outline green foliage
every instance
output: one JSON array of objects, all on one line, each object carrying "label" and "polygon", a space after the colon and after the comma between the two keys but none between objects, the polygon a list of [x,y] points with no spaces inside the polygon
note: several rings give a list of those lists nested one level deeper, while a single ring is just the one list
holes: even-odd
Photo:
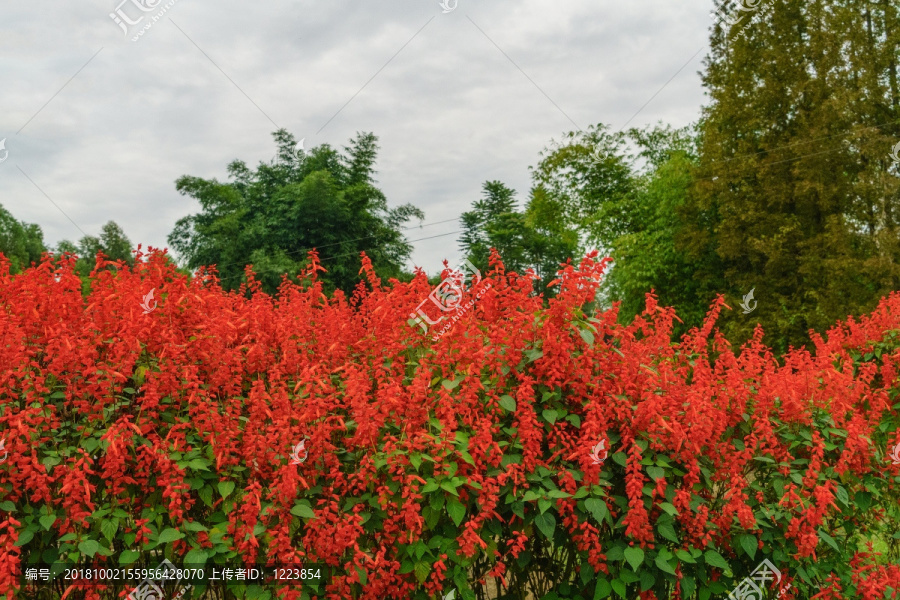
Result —
[{"label": "green foliage", "polygon": [[482,199],[475,201],[472,210],[462,214],[464,232],[459,241],[467,259],[483,272],[489,269],[489,257],[492,248],[497,250],[507,270],[523,274],[530,267],[539,279],[535,283],[537,292],[544,292],[560,266],[578,252],[578,237],[573,228],[567,227],[562,203],[553,197],[541,186],[532,189],[530,199],[524,211],[518,210],[514,191],[497,180],[484,183]]},{"label": "green foliage", "polygon": [[134,257],[132,253],[132,243],[118,224],[113,221],[109,221],[103,226],[99,237],[87,235],[82,237],[77,245],[67,240],[61,240],[56,247],[57,254],[70,253],[78,256],[75,269],[82,281],[83,293],[88,294],[90,274],[95,269],[97,253],[102,253],[109,261],[121,261],[130,266],[134,265]]},{"label": "green foliage", "polygon": [[377,154],[377,138],[372,134],[358,134],[341,154],[326,144],[309,151],[298,149],[296,139],[283,129],[273,134],[279,149],[276,158],[252,171],[240,160],[228,166],[230,184],[185,175],[176,182],[178,191],[199,201],[202,212],[179,219],[168,239],[169,243],[186,261],[188,267],[195,269],[203,265],[216,265],[222,285],[233,290],[244,283],[244,267],[251,264],[265,291],[275,292],[284,274],[291,276],[305,268],[308,250],[317,249],[326,272],[322,278],[329,287],[350,292],[359,282],[360,252],[365,251],[381,277],[402,277],[402,265],[411,253],[411,245],[404,240],[399,227],[411,218],[424,219],[423,213],[411,204],[389,209],[385,196],[374,184],[374,166]]},{"label": "green foliage", "polygon": [[19,273],[33,262],[39,262],[42,254],[47,250],[43,241],[43,233],[39,225],[21,222],[16,219],[0,204],[0,252],[11,261],[11,273]]},{"label": "green foliage", "polygon": [[697,179],[683,219],[690,225],[685,239],[694,259],[718,268],[696,274],[702,288],[726,293],[733,303],[754,288],[759,307],[749,318],[738,311],[726,316],[723,327],[733,341],[745,339],[759,322],[778,349],[807,342],[809,329],[820,331],[835,320],[869,311],[884,294],[900,286],[900,247],[897,216],[900,205],[900,181],[888,155],[900,136],[900,89],[897,78],[898,24],[900,9],[896,3],[811,2],[788,0],[765,4],[732,27],[714,28],[704,83],[711,100],[702,121]]}]

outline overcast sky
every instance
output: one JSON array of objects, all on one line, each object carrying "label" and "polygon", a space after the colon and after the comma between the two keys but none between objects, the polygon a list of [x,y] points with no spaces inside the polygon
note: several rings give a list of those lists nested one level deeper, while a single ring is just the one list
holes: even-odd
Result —
[{"label": "overcast sky", "polygon": [[[7,138],[0,156],[0,201],[17,219],[40,224],[48,244],[95,234],[108,219],[119,223],[133,242],[162,248],[177,219],[198,210],[199,204],[175,192],[174,181],[184,174],[226,180],[226,164],[238,158],[252,165],[272,159],[276,150],[270,133],[282,126],[304,140],[306,149],[326,142],[340,148],[359,131],[372,131],[380,138],[377,180],[391,205],[411,203],[425,210],[425,227],[407,230],[415,248],[411,262],[435,273],[443,259],[458,261],[458,221],[429,224],[458,218],[479,197],[483,181],[498,179],[517,190],[522,203],[531,185],[529,171],[544,146],[565,132],[603,122],[618,130],[659,91],[628,126],[665,122],[680,127],[697,119],[704,97],[698,73],[706,53],[712,0],[565,0],[447,0],[447,13],[438,0],[243,2],[229,0],[3,0],[0,7],[0,140]],[[120,17],[139,22],[124,31],[109,15],[118,9]],[[161,12],[162,16],[134,42],[131,38]]]}]

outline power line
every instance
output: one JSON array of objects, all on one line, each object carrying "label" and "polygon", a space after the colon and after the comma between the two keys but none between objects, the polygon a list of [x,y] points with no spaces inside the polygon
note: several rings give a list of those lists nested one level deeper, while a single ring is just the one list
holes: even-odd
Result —
[{"label": "power line", "polygon": [[[453,232],[426,237],[413,240],[409,240],[408,243],[444,237],[451,235],[455,235],[463,232],[465,230],[458,230]],[[341,255],[333,256],[323,259],[319,262],[324,262],[327,260],[333,260],[338,258],[342,258],[350,256],[358,256],[359,252],[350,253]]]},{"label": "power line", "polygon": [[[353,239],[321,245],[293,251],[285,252],[284,255],[306,254],[310,251],[357,241],[370,239],[378,236],[378,233],[373,235],[365,236]],[[459,217],[440,221],[428,223],[402,228],[398,231],[407,231],[411,229],[419,229],[449,222],[459,221],[462,217]],[[248,260],[247,262],[235,262],[216,266],[220,269],[232,266],[250,264]],[[462,230],[448,234],[444,234],[413,240],[409,240],[408,243],[441,237],[462,231]],[[328,259],[320,259],[321,261],[358,254],[358,252],[345,255],[335,256]]]}]

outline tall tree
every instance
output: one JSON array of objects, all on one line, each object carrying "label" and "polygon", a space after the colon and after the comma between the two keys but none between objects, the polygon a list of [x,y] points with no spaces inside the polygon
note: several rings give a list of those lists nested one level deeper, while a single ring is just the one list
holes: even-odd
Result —
[{"label": "tall tree", "polygon": [[488,269],[491,248],[497,250],[507,270],[522,273],[531,268],[540,279],[536,283],[536,291],[553,294],[546,286],[555,276],[560,264],[578,253],[578,234],[565,225],[563,204],[551,198],[546,189],[540,186],[532,189],[531,196],[524,211],[519,211],[515,197],[516,192],[497,180],[484,183],[482,198],[474,202],[472,210],[462,214],[463,230],[460,240],[461,248],[467,258],[477,267],[482,270]]},{"label": "tall tree", "polygon": [[370,133],[359,133],[341,153],[326,144],[309,151],[299,148],[294,136],[283,129],[273,133],[278,149],[276,159],[251,170],[240,160],[228,165],[229,183],[188,176],[181,177],[176,184],[178,191],[199,200],[202,212],[179,219],[168,239],[170,245],[185,259],[190,268],[216,264],[224,288],[235,289],[244,281],[244,267],[250,263],[267,292],[276,291],[283,274],[294,275],[303,270],[309,249],[317,249],[327,272],[322,279],[331,287],[351,291],[359,281],[359,253],[365,250],[378,274],[384,277],[399,277],[412,248],[401,233],[401,225],[413,218],[424,219],[422,211],[410,204],[389,209],[385,195],[375,186],[374,169],[378,149],[376,137]]},{"label": "tall tree", "polygon": [[0,252],[11,261],[11,273],[18,273],[31,265],[31,263],[40,261],[42,253],[47,250],[43,241],[43,233],[40,227],[36,224],[25,223],[14,218],[12,214],[0,204]]},{"label": "tall tree", "polygon": [[121,227],[116,222],[112,220],[103,225],[99,236],[86,235],[81,238],[77,245],[68,240],[61,240],[56,247],[56,253],[70,253],[75,254],[79,257],[75,264],[75,269],[82,281],[83,291],[86,295],[90,288],[90,281],[89,276],[95,267],[97,253],[101,251],[108,260],[116,261],[120,260],[129,265],[134,265],[133,247],[131,242]]},{"label": "tall tree", "polygon": [[726,317],[725,327],[733,339],[745,339],[759,321],[780,345],[803,343],[809,329],[821,330],[835,320],[870,310],[881,296],[900,285],[900,247],[897,227],[900,186],[891,172],[890,149],[900,138],[900,128],[896,65],[900,44],[897,3],[854,0],[781,0],[739,13],[713,29],[704,82],[711,101],[704,111],[697,183],[683,215],[691,230],[684,239],[693,257],[705,264],[720,262],[719,272],[700,273],[704,286],[727,293],[733,303],[754,288],[759,307],[749,316],[737,311]]}]

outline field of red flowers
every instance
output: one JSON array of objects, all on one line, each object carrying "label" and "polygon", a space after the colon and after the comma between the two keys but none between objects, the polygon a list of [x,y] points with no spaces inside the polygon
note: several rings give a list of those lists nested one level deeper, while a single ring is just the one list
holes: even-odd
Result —
[{"label": "field of red flowers", "polygon": [[[616,311],[589,311],[606,263],[593,255],[559,273],[560,293],[544,307],[527,276],[505,273],[499,260],[470,293],[482,296],[438,341],[406,321],[431,290],[423,273],[410,283],[378,281],[364,257],[366,281],[352,296],[323,294],[314,259],[302,287],[286,283],[274,298],[252,283],[239,293],[223,293],[213,273],[187,278],[155,250],[130,267],[99,262],[86,298],[71,259],[55,259],[11,277],[5,258],[0,264],[0,432],[6,456],[0,464],[0,594],[8,598],[123,598],[131,589],[73,585],[36,586],[22,577],[28,565],[66,560],[114,566],[172,564],[300,562],[330,566],[330,580],[316,589],[197,584],[182,597],[272,598],[459,599],[725,599],[766,561],[778,571],[762,583],[772,598],[900,598],[900,459],[894,449],[900,444],[900,294],[886,298],[872,314],[813,338],[815,349],[773,357],[761,331],[741,349],[731,348],[714,327],[725,302],[714,302],[704,328],[672,340],[673,310],[658,306],[650,295],[645,313],[627,328],[616,323]],[[155,305],[141,307],[151,289]]]}]

